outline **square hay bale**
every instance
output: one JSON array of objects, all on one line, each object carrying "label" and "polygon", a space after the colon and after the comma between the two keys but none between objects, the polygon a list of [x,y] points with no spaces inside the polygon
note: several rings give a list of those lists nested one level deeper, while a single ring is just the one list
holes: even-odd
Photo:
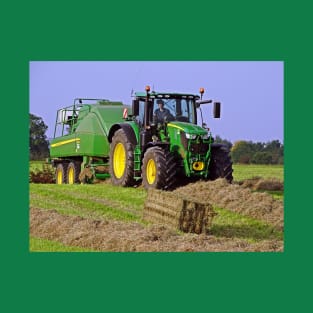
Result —
[{"label": "square hay bale", "polygon": [[172,228],[178,229],[184,232],[195,233],[197,234],[204,233],[211,227],[213,218],[216,214],[213,210],[211,203],[196,202],[186,197],[182,197],[176,194],[159,190],[150,189],[146,198],[143,213],[143,219],[148,222],[162,224]]}]

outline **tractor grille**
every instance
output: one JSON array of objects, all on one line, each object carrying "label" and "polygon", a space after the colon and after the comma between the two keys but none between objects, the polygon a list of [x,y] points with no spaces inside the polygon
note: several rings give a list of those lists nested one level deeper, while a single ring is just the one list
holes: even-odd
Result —
[{"label": "tractor grille", "polygon": [[209,148],[209,144],[205,143],[191,143],[190,146],[190,152],[197,154],[206,154]]},{"label": "tractor grille", "polygon": [[[198,142],[200,143],[192,142],[190,144],[190,152],[196,154],[206,154],[209,149],[209,145],[208,143]],[[187,151],[188,149],[188,143],[189,141],[186,137],[185,131],[180,133],[181,137],[181,142],[183,146]]]}]

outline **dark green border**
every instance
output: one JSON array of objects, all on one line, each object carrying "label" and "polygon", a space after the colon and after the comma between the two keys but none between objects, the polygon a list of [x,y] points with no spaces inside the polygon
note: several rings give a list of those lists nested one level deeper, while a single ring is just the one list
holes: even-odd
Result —
[{"label": "dark green border", "polygon": [[[308,44],[311,40],[312,20],[309,7],[299,0],[294,6],[282,1],[264,1],[255,5],[250,1],[217,2],[213,5],[205,1],[199,1],[188,6],[181,2],[128,3],[95,1],[91,3],[55,1],[46,3],[24,3],[0,4],[2,37],[1,80],[2,91],[1,108],[2,126],[1,164],[3,203],[1,213],[1,304],[9,312],[29,311],[34,312],[92,312],[97,309],[115,312],[141,312],[214,310],[218,312],[279,312],[287,310],[308,311],[313,304],[309,296],[312,273],[311,241],[312,235],[312,205],[306,197],[311,194],[311,131],[312,99],[310,94],[312,78],[312,49]],[[285,193],[286,229],[284,253],[112,253],[28,253],[28,63],[36,60],[277,60],[285,62]],[[160,44],[169,48],[160,50]]]}]

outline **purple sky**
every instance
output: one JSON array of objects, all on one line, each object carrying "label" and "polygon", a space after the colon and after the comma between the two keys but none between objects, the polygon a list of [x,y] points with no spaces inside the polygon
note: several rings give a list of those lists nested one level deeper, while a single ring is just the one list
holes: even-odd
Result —
[{"label": "purple sky", "polygon": [[136,61],[92,61],[88,62],[66,61],[35,61],[30,63],[30,112],[42,118],[48,127],[47,138],[53,137],[54,127],[57,110],[73,104],[74,98],[102,98],[117,101],[121,101],[126,104],[131,104],[131,91],[144,91],[145,86],[149,85],[156,91],[198,93],[200,87],[205,87],[204,99],[211,99],[222,102],[221,119],[212,119],[212,103],[202,106],[204,119],[214,135],[218,135],[233,142],[240,140],[248,140],[265,142],[277,139],[283,142],[283,109],[284,63],[277,61],[197,61],[193,62],[153,61],[140,62]]}]

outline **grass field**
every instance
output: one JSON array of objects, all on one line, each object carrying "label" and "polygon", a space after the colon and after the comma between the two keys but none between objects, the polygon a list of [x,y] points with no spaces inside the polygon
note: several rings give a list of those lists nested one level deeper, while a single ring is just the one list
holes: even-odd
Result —
[{"label": "grass field", "polygon": [[108,183],[99,183],[101,184],[79,185],[65,185],[43,184],[30,184],[30,203],[31,207],[55,210],[62,214],[82,216],[86,218],[90,217],[97,218],[110,218],[127,221],[139,221],[146,194],[145,188],[126,188],[113,186]]},{"label": "grass field", "polygon": [[40,238],[36,238],[32,237],[29,243],[31,252],[93,252],[95,251],[90,249],[86,249],[79,247],[67,246],[60,243],[56,241],[49,240]]},{"label": "grass field", "polygon": [[[82,236],[83,238],[85,224],[99,223],[103,232],[107,229],[113,237],[108,239],[109,243],[105,247],[105,251],[116,251],[116,237],[120,236],[117,230],[121,230],[125,237],[119,241],[130,242],[133,235],[136,240],[136,245],[139,241],[142,247],[152,247],[156,242],[146,242],[155,230],[152,226],[142,221],[142,212],[146,195],[146,190],[140,186],[136,188],[126,188],[113,186],[108,182],[102,182],[98,184],[85,185],[30,184],[30,208],[39,210],[39,212],[54,212],[55,218],[59,221],[54,223],[53,219],[45,217],[46,228],[51,226],[53,231],[64,222],[63,228],[77,228],[76,238],[62,242],[62,237],[52,237],[46,234],[30,233],[30,251],[47,251],[86,252],[100,250],[92,245],[79,244]],[[218,214],[214,219],[213,226],[205,243],[199,241],[204,239],[200,236],[195,239],[192,234],[172,234],[164,240],[163,244],[169,244],[169,247],[175,247],[175,243],[185,240],[182,251],[189,251],[194,246],[201,247],[204,243],[209,251],[269,251],[282,249],[283,231],[261,220],[234,212],[215,206],[215,210]],[[234,165],[234,180],[237,181],[258,176],[283,180],[283,166],[245,165]],[[109,233],[99,233],[97,238],[90,241],[100,242],[100,237],[105,241]],[[41,168],[41,162],[30,162],[30,169]],[[157,233],[156,238],[164,238],[166,231],[161,229],[161,235]],[[283,193],[274,193],[276,199],[282,199]],[[131,242],[129,247],[122,249],[132,249],[135,243]]]},{"label": "grass field", "polygon": [[250,164],[246,165],[240,164],[234,164],[233,167],[234,173],[233,171],[233,176],[235,181],[238,181],[250,178],[257,176],[268,179],[269,178],[275,178],[282,181],[284,180],[284,172],[283,165],[254,165]]}]

